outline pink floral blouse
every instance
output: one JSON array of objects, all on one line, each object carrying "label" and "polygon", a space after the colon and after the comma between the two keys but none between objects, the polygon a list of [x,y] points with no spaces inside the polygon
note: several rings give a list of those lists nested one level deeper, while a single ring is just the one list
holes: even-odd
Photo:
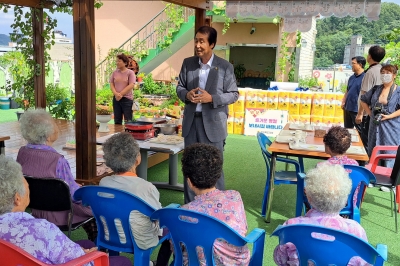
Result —
[{"label": "pink floral blouse", "polygon": [[[216,189],[208,193],[196,196],[194,201],[182,206],[182,208],[191,210],[206,214],[214,217],[225,223],[238,232],[240,235],[245,236],[247,232],[247,222],[243,203],[239,192],[231,190],[223,191]],[[214,243],[214,257],[215,265],[224,265],[237,266],[248,265],[250,261],[250,252],[247,246],[239,247],[232,245],[221,239],[217,239]],[[203,252],[200,250],[197,251],[200,265],[206,265]],[[184,258],[184,263],[187,263],[187,259]]]},{"label": "pink floral blouse", "polygon": [[[290,219],[283,224],[283,226],[287,225],[298,224],[305,224],[321,226],[338,230],[349,233],[358,237],[368,242],[365,231],[359,223],[353,220],[344,218],[337,214],[326,214],[318,211],[314,209],[310,209],[304,217],[303,216]],[[279,245],[275,248],[274,253],[274,260],[277,265],[281,266],[288,265],[292,266],[296,266],[300,265],[298,258],[297,250],[294,244],[290,242],[284,245]],[[366,263],[362,258],[358,257],[354,257],[349,261],[348,265],[355,266],[365,266],[370,264]],[[309,264],[310,265],[314,265],[313,263]]]}]

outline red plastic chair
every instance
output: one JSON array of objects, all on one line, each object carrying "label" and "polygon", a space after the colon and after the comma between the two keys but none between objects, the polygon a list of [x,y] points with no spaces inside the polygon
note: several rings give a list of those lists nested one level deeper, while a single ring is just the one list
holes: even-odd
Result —
[{"label": "red plastic chair", "polygon": [[[27,252],[20,248],[21,247],[16,246],[9,242],[0,239],[0,265],[5,266],[13,266],[17,265],[26,266],[45,266],[50,265],[40,261]],[[109,266],[109,259],[106,253],[101,252],[97,251],[93,251],[85,255],[70,261],[66,263],[56,265],[71,266],[80,266],[93,261],[95,266]]]},{"label": "red plastic chair", "polygon": [[[379,160],[384,159],[395,159],[396,157],[396,153],[392,154],[378,154],[379,151],[397,151],[398,147],[399,146],[377,146],[373,149],[369,163],[364,167],[366,168],[372,172],[375,176],[387,177],[389,179],[392,173],[393,168],[382,167],[384,166],[378,166]],[[400,186],[396,186],[396,201],[399,205],[400,208],[400,187]],[[399,214],[400,213],[400,209],[399,207],[398,210]]]}]

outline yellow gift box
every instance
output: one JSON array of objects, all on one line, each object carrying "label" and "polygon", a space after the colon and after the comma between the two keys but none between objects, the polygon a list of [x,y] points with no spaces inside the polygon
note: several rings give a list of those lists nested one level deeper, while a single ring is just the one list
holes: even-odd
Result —
[{"label": "yellow gift box", "polygon": [[234,132],[234,117],[233,113],[229,115],[228,114],[227,123],[227,133],[229,134],[233,134]]},{"label": "yellow gift box", "polygon": [[334,117],[333,120],[334,125],[338,126],[342,126],[343,128],[344,124],[344,120],[343,116],[341,117]]},{"label": "yellow gift box", "polygon": [[279,91],[279,99],[278,110],[288,110],[289,108],[289,96],[290,92],[288,91]]},{"label": "yellow gift box", "polygon": [[314,116],[323,116],[325,100],[325,94],[321,93],[315,93],[313,99],[311,114]]},{"label": "yellow gift box", "polygon": [[324,106],[324,116],[327,117],[333,117],[335,116],[336,102],[336,95],[334,94],[327,94],[325,95]]},{"label": "yellow gift box", "polygon": [[279,92],[277,91],[268,91],[267,94],[267,109],[270,110],[276,110],[278,109],[279,97]]},{"label": "yellow gift box", "polygon": [[300,95],[300,115],[309,115],[311,114],[312,100],[313,94],[308,92],[301,92]]},{"label": "yellow gift box", "polygon": [[248,90],[246,96],[246,102],[245,104],[246,108],[256,108],[258,99],[258,90]]},{"label": "yellow gift box", "polygon": [[243,134],[244,132],[244,117],[245,113],[243,112],[235,112],[234,118],[233,129],[233,134]]},{"label": "yellow gift box", "polygon": [[333,125],[334,121],[333,119],[335,118],[331,117],[323,117],[322,119],[322,123],[324,126],[331,127]]},{"label": "yellow gift box", "polygon": [[300,93],[298,92],[290,92],[289,97],[289,105],[288,112],[289,110],[289,115],[293,115],[297,116],[300,115]]},{"label": "yellow gift box", "polygon": [[288,122],[289,121],[291,123],[297,123],[301,120],[300,119],[299,115],[293,115],[289,114]]},{"label": "yellow gift box", "polygon": [[259,108],[266,109],[267,107],[268,97],[268,93],[267,91],[259,90],[257,94],[257,102],[256,107]]},{"label": "yellow gift box", "polygon": [[336,94],[336,104],[335,115],[333,116],[340,118],[344,119],[343,118],[344,114],[342,107],[341,109],[341,105],[344,95],[342,94]]},{"label": "yellow gift box", "polygon": [[322,116],[311,116],[311,124],[317,126],[321,126],[322,122]]},{"label": "yellow gift box", "polygon": [[229,104],[228,107],[228,113],[232,115],[233,117],[234,111],[234,104]]},{"label": "yellow gift box", "polygon": [[299,117],[299,121],[302,123],[306,124],[310,123],[310,115],[300,115]]}]

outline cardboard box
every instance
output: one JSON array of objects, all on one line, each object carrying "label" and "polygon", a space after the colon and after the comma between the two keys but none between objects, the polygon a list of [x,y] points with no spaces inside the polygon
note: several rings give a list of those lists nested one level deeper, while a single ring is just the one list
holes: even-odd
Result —
[{"label": "cardboard box", "polygon": [[310,115],[300,115],[299,117],[299,121],[300,123],[309,124],[310,122]]},{"label": "cardboard box", "polygon": [[277,91],[268,91],[267,94],[267,100],[268,98],[267,105],[267,109],[270,110],[276,110],[278,109],[279,97],[279,92]]},{"label": "cardboard box", "polygon": [[289,96],[290,92],[288,91],[279,91],[279,99],[278,110],[288,110],[289,108]]},{"label": "cardboard box", "polygon": [[311,124],[315,126],[322,126],[322,116],[311,116]]},{"label": "cardboard box", "polygon": [[244,112],[245,110],[245,103],[247,90],[245,89],[239,89],[238,92],[239,92],[239,96],[237,101],[233,104],[233,108],[234,112]]},{"label": "cardboard box", "polygon": [[292,123],[299,123],[300,119],[300,116],[298,115],[293,115],[289,114],[289,122]]},{"label": "cardboard box", "polygon": [[265,90],[259,90],[257,94],[257,102],[256,107],[259,108],[265,109],[267,108],[268,96],[268,92]]},{"label": "cardboard box", "polygon": [[313,93],[307,92],[301,92],[300,95],[300,115],[310,115],[311,113],[312,103]]},{"label": "cardboard box", "polygon": [[228,113],[232,115],[233,117],[234,115],[234,104],[230,104],[229,106],[228,104]]},{"label": "cardboard box", "polygon": [[333,117],[335,116],[336,102],[336,94],[327,94],[325,95],[324,112],[324,116],[327,117]]},{"label": "cardboard box", "polygon": [[243,134],[244,132],[244,117],[245,113],[243,112],[235,112],[234,119],[234,123],[233,134]]},{"label": "cardboard box", "polygon": [[294,115],[295,116],[299,116],[300,114],[300,93],[298,92],[290,92],[289,97],[289,110],[288,108],[289,114],[290,116]]},{"label": "cardboard box", "polygon": [[246,96],[246,100],[245,107],[248,108],[256,108],[258,99],[258,90],[257,90],[251,89],[253,90],[248,90]]},{"label": "cardboard box", "polygon": [[229,114],[227,120],[227,133],[229,134],[233,134],[234,132],[234,114],[232,113],[233,114]]},{"label": "cardboard box", "polygon": [[345,94],[336,94],[336,104],[335,115],[333,116],[340,118],[342,118],[342,120],[344,116],[344,112],[342,108],[341,109],[341,105],[344,95]]},{"label": "cardboard box", "polygon": [[325,98],[325,94],[323,93],[315,93],[313,99],[311,114],[311,115],[316,116],[323,116],[324,112]]}]

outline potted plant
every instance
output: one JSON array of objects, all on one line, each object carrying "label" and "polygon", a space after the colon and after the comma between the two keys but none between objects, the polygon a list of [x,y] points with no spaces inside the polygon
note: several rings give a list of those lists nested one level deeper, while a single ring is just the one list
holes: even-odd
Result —
[{"label": "potted plant", "polygon": [[137,82],[143,82],[143,77],[144,79],[145,75],[142,71],[142,73],[139,73],[137,76]]},{"label": "potted plant", "polygon": [[105,88],[99,89],[96,92],[96,120],[101,123],[100,124],[99,131],[97,132],[109,132],[108,123],[111,119],[112,118],[113,110],[112,103],[113,95],[112,90],[107,87],[103,87]]},{"label": "potted plant", "polygon": [[246,68],[245,69],[244,64],[237,64],[234,68],[234,73],[236,78],[239,83],[241,78],[242,79],[244,76],[244,72],[245,74]]}]

